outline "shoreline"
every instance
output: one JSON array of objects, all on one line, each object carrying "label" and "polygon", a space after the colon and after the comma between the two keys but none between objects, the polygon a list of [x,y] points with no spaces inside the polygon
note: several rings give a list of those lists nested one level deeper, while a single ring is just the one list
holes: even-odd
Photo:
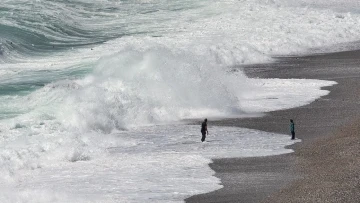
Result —
[{"label": "shoreline", "polygon": [[311,203],[313,199],[307,201],[302,198],[295,198],[297,190],[292,192],[283,188],[298,188],[302,181],[310,174],[309,170],[301,170],[302,166],[311,158],[311,153],[304,153],[304,149],[308,151],[317,150],[315,145],[325,145],[331,141],[330,137],[343,128],[353,125],[353,121],[357,119],[360,114],[358,107],[360,99],[360,51],[345,51],[343,52],[294,57],[277,57],[275,63],[251,65],[237,68],[243,69],[246,75],[250,77],[269,78],[319,79],[337,81],[338,85],[322,88],[331,91],[328,95],[320,98],[310,104],[296,108],[271,112],[262,117],[250,118],[226,119],[218,121],[209,122],[209,125],[228,126],[234,126],[284,134],[288,134],[288,123],[290,118],[295,119],[297,138],[302,138],[302,142],[286,147],[293,149],[295,153],[266,157],[219,159],[214,159],[210,167],[216,172],[215,176],[222,180],[223,188],[209,193],[196,195],[184,200],[188,202],[259,202],[263,201],[276,202],[291,202],[288,194],[292,194],[295,199]]}]

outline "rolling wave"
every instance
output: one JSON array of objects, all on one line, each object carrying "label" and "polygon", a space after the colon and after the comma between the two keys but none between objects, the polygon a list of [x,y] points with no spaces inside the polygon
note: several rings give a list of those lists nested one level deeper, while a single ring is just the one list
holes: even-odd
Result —
[{"label": "rolling wave", "polygon": [[168,4],[162,4],[161,1],[156,2],[136,1],[121,1],[117,2],[111,1],[94,1],[90,3],[82,0],[72,1],[67,0],[47,1],[37,1],[17,0],[15,1],[6,1],[0,7],[0,60],[10,62],[9,58],[12,59],[21,58],[22,56],[47,55],[48,53],[103,43],[112,39],[120,38],[124,36],[134,36],[143,34],[152,35],[158,35],[162,32],[168,32],[168,22],[181,11],[201,6],[200,2],[191,3],[190,1],[180,3],[176,2],[168,2]]}]

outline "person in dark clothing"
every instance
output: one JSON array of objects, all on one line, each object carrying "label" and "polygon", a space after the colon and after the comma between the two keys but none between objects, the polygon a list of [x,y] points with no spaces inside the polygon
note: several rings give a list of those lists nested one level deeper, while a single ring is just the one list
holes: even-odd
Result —
[{"label": "person in dark clothing", "polygon": [[206,137],[206,134],[208,134],[207,125],[207,119],[205,119],[201,126],[201,130],[202,136],[201,141],[204,142]]},{"label": "person in dark clothing", "polygon": [[295,138],[295,125],[293,120],[291,118],[290,121],[290,130],[292,137],[291,139],[294,140]]}]

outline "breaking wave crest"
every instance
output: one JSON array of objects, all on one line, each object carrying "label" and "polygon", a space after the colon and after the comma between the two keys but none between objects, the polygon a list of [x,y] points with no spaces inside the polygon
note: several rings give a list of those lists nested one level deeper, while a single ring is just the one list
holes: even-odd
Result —
[{"label": "breaking wave crest", "polygon": [[208,115],[217,116],[222,116],[241,113],[240,100],[242,92],[250,91],[250,85],[246,83],[247,79],[241,73],[227,72],[224,68],[213,65],[202,58],[188,54],[173,54],[170,50],[158,49],[143,52],[128,50],[104,58],[99,61],[93,73],[82,80],[77,81],[77,88],[66,99],[65,106],[61,108],[62,118],[75,126],[85,129],[100,130],[108,132],[114,129],[125,129],[130,127],[176,121],[187,118],[196,118]]}]

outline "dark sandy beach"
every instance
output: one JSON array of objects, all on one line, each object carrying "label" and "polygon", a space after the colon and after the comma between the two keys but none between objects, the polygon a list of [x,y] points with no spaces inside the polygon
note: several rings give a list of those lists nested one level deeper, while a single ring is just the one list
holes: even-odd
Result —
[{"label": "dark sandy beach", "polygon": [[276,156],[252,158],[243,158],[221,159],[214,160],[210,167],[216,172],[215,176],[221,179],[223,188],[210,193],[197,195],[186,199],[187,203],[198,202],[242,202],[246,203],[259,202],[352,202],[356,203],[360,202],[360,138],[359,134],[360,124],[360,51],[348,51],[342,52],[309,56],[284,57],[278,58],[275,63],[241,67],[249,77],[272,78],[298,78],[331,80],[339,83],[335,86],[323,88],[331,91],[329,95],[323,97],[308,105],[297,108],[267,113],[264,117],[231,119],[209,122],[209,125],[236,126],[289,135],[288,128],[290,118],[295,120],[297,137],[303,141],[288,148],[295,149],[294,153]]}]

